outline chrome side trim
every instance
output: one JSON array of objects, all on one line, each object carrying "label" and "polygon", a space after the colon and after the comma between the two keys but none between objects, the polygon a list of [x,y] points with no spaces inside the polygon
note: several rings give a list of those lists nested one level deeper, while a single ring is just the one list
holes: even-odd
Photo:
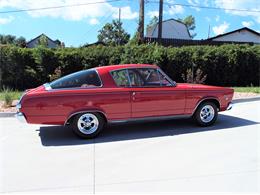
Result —
[{"label": "chrome side trim", "polygon": [[228,106],[226,110],[231,110],[233,106],[233,103],[231,101],[228,105]]},{"label": "chrome side trim", "polygon": [[22,123],[27,123],[26,119],[23,113],[19,112],[15,114],[15,116],[19,122],[20,121]]},{"label": "chrome side trim", "polygon": [[43,84],[43,85],[45,89],[45,90],[50,91],[48,90],[52,90],[52,89],[49,83],[47,83]]},{"label": "chrome side trim", "polygon": [[106,120],[107,118],[106,114],[102,111],[98,110],[82,110],[84,111],[80,111],[70,114],[69,116],[64,123],[64,127],[67,123],[68,125],[68,121],[70,120],[70,118],[78,114],[83,113],[90,113],[97,112],[101,113],[105,116]]},{"label": "chrome side trim", "polygon": [[[197,104],[192,113],[192,115],[193,115],[198,107],[202,102],[206,100],[210,100],[214,99],[215,100],[221,105],[219,100],[217,98],[213,97],[208,97],[201,99]],[[219,111],[219,110],[218,109],[218,111]]]},{"label": "chrome side trim", "polygon": [[159,116],[148,117],[136,118],[132,118],[124,120],[109,120],[108,123],[112,124],[116,123],[133,122],[139,122],[144,121],[142,122],[149,121],[157,121],[165,119],[175,119],[188,118],[192,116],[193,115],[188,114],[184,114],[184,115],[167,116],[161,116],[157,117]]},{"label": "chrome side trim", "polygon": [[16,105],[16,109],[19,109],[17,110],[21,109],[21,105],[20,100]]}]

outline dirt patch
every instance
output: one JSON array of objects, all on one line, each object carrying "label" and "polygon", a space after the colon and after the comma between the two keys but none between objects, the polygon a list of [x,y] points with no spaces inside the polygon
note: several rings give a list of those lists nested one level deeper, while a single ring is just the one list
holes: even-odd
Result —
[{"label": "dirt patch", "polygon": [[17,110],[15,106],[17,104],[18,100],[14,100],[11,107],[7,107],[4,102],[5,101],[0,101],[0,112],[17,112]]},{"label": "dirt patch", "polygon": [[260,97],[260,94],[248,92],[249,93],[241,92],[235,92],[234,95],[233,99],[242,99],[247,98]]}]

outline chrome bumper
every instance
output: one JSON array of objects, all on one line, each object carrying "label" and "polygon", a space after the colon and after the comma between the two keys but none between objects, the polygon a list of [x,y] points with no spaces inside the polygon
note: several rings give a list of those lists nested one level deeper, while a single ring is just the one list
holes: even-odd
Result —
[{"label": "chrome bumper", "polygon": [[228,105],[228,106],[226,110],[231,110],[233,106],[233,103],[231,101]]},{"label": "chrome bumper", "polygon": [[22,123],[27,123],[26,119],[23,113],[19,112],[15,114],[15,117]]}]

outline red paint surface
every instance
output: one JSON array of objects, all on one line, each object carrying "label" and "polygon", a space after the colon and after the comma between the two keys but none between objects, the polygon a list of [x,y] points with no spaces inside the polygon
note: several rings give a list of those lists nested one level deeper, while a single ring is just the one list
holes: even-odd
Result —
[{"label": "red paint surface", "polygon": [[105,114],[108,121],[119,120],[124,120],[134,118],[138,118],[154,116],[168,116],[175,115],[192,114],[194,110],[201,100],[206,99],[215,99],[219,101],[220,105],[220,111],[226,110],[229,102],[231,102],[234,90],[229,88],[202,85],[192,84],[184,84],[180,83],[173,87],[138,88],[120,88],[116,86],[109,72],[116,69],[142,67],[158,68],[154,65],[133,65],[120,65],[101,67],[96,68],[104,85],[100,88],[61,89],[46,91],[43,86],[28,91],[21,101],[22,107],[20,110],[26,117],[28,123],[43,124],[58,124],[63,125],[70,115],[77,112],[84,111],[99,111]]}]

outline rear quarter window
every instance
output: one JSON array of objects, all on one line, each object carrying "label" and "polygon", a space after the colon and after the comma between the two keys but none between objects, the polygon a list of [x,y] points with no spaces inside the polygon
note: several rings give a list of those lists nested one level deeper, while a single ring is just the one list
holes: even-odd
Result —
[{"label": "rear quarter window", "polygon": [[51,88],[53,89],[72,88],[82,88],[101,87],[102,85],[102,84],[98,74],[96,70],[84,70],[74,73],[70,74],[54,81],[50,83]]}]

